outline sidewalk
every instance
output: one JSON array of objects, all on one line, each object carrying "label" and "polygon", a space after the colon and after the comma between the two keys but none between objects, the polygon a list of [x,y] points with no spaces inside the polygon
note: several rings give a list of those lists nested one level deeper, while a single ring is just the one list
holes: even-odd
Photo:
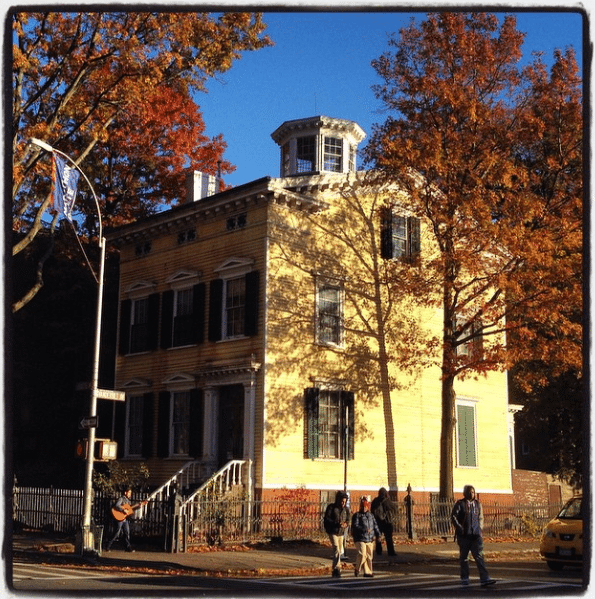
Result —
[{"label": "sidewalk", "polygon": [[[332,550],[330,545],[309,541],[304,541],[240,545],[224,548],[207,548],[185,553],[168,553],[138,544],[134,553],[128,553],[117,548],[100,556],[82,556],[75,554],[72,541],[63,537],[45,535],[20,534],[13,537],[13,556],[30,561],[133,570],[157,573],[164,572],[181,572],[225,577],[242,576],[320,575],[330,573]],[[458,548],[454,541],[417,542],[395,539],[397,556],[389,558],[386,554],[374,557],[374,565],[377,570],[389,569],[407,563],[457,560]],[[539,559],[539,540],[485,541],[485,552],[487,561]],[[343,564],[343,570],[351,572],[355,558],[355,549],[351,543],[347,550],[348,562]]]}]

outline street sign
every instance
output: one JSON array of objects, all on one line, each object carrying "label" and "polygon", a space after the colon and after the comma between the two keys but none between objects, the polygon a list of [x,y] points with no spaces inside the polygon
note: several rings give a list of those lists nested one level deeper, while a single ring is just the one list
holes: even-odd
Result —
[{"label": "street sign", "polygon": [[118,391],[112,390],[101,389],[97,388],[97,398],[116,401],[125,401],[125,392]]},{"label": "street sign", "polygon": [[80,421],[79,426],[80,429],[84,429],[95,428],[98,426],[98,420],[97,416],[94,417],[84,418]]}]

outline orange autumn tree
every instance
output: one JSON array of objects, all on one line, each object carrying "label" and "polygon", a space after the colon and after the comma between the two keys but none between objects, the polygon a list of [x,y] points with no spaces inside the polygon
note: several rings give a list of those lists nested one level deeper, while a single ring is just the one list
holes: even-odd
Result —
[{"label": "orange autumn tree", "polygon": [[[552,341],[535,329],[535,324],[549,318],[561,300],[567,305],[554,315],[555,329],[569,332],[566,349],[571,353],[573,362],[580,370],[580,337],[577,333],[576,313],[581,309],[580,267],[581,233],[581,102],[573,55],[556,53],[553,73],[548,79],[539,60],[524,71],[518,68],[524,35],[516,29],[515,17],[505,16],[502,21],[490,13],[431,13],[418,27],[414,21],[388,42],[392,49],[372,63],[383,82],[374,89],[392,116],[376,127],[367,150],[369,162],[409,192],[411,213],[427,223],[436,251],[424,257],[420,267],[395,261],[391,276],[396,293],[409,292],[425,304],[433,303],[444,313],[441,337],[430,341],[442,347],[437,359],[442,374],[442,400],[440,458],[440,498],[453,500],[453,453],[457,380],[503,368],[537,350],[523,341],[530,337],[542,349]],[[566,113],[561,107],[563,81],[573,101]],[[563,156],[555,153],[561,129],[565,135]],[[506,347],[506,334],[514,330],[518,345]],[[576,284],[567,282],[569,272],[578,278]],[[557,355],[551,348],[543,354]]]},{"label": "orange autumn tree", "polygon": [[[255,13],[143,12],[12,12],[13,29],[12,122],[14,256],[30,248],[39,234],[50,239],[49,252],[58,215],[47,216],[51,205],[51,161],[44,150],[27,144],[31,138],[38,138],[70,156],[81,166],[99,195],[106,226],[120,224],[154,211],[158,204],[171,202],[183,188],[183,168],[230,172],[233,166],[221,159],[225,146],[222,137],[206,138],[200,110],[192,98],[196,92],[205,91],[206,80],[228,70],[240,54],[270,45],[261,16]],[[81,213],[79,221],[91,236],[97,224],[89,189],[81,181],[77,206]],[[15,311],[30,301],[43,283],[42,272],[46,251],[38,264],[38,277],[29,290],[12,305]]]}]

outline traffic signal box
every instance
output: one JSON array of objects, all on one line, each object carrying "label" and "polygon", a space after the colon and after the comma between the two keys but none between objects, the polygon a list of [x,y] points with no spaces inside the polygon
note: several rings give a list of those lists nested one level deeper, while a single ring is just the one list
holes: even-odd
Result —
[{"label": "traffic signal box", "polygon": [[[98,461],[106,461],[115,460],[117,457],[117,442],[106,439],[95,439],[95,446],[94,459]],[[77,458],[87,459],[88,455],[88,439],[81,439],[76,442],[75,454]]]}]

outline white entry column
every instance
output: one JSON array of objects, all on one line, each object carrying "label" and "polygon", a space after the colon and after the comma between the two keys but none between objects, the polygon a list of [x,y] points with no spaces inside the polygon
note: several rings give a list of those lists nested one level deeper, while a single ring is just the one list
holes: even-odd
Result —
[{"label": "white entry column", "polygon": [[254,380],[244,383],[244,447],[243,449],[244,459],[250,460],[254,460],[254,452],[255,416],[255,389],[256,385]]}]

